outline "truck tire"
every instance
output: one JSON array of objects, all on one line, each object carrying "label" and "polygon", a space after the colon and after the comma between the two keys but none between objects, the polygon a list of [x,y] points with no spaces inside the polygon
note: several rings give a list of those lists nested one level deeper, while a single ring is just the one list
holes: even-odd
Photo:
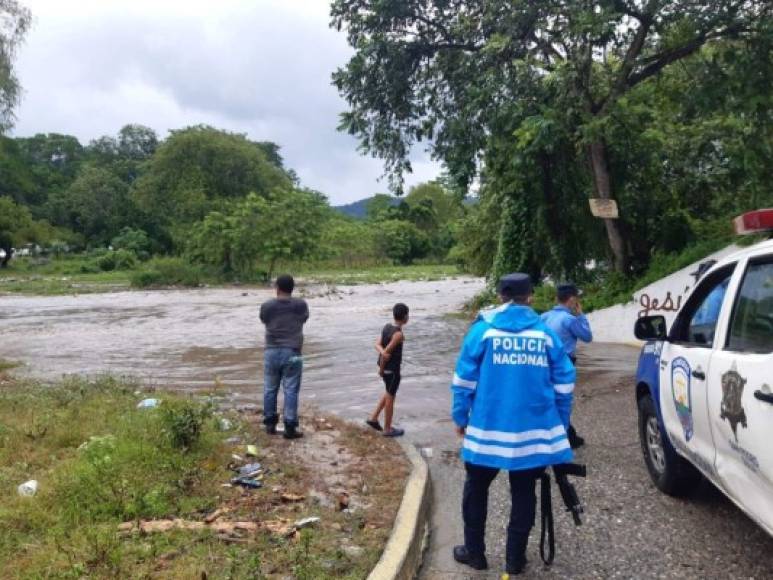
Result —
[{"label": "truck tire", "polygon": [[687,495],[696,489],[700,483],[702,477],[699,471],[686,460],[677,454],[665,437],[660,428],[654,403],[649,395],[645,395],[638,400],[639,420],[639,432],[642,451],[648,471],[656,487],[661,491],[669,495],[677,497]]}]

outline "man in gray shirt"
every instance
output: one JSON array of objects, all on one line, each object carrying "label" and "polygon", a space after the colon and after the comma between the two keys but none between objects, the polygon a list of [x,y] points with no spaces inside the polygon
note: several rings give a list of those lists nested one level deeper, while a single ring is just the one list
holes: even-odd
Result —
[{"label": "man in gray shirt", "polygon": [[303,327],[309,316],[308,304],[302,299],[293,298],[294,280],[292,276],[282,275],[275,280],[276,296],[260,305],[260,319],[266,327],[264,361],[264,422],[267,434],[275,434],[278,421],[277,398],[280,383],[283,387],[284,397],[284,408],[283,415],[285,427],[284,438],[291,439],[302,437],[302,433],[298,431],[298,402],[303,364],[302,352],[303,338]]}]

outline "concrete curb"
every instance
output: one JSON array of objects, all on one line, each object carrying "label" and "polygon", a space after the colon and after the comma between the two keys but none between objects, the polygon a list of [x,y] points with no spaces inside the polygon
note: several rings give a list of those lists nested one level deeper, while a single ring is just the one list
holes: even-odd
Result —
[{"label": "concrete curb", "polygon": [[428,466],[415,447],[401,441],[401,445],[412,464],[412,468],[391,534],[380,560],[368,576],[368,580],[409,580],[414,579],[421,565],[429,527],[431,488]]}]

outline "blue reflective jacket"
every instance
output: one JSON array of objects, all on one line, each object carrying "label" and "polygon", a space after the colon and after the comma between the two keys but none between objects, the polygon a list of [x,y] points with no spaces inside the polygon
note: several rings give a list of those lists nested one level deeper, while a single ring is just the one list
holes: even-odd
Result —
[{"label": "blue reflective jacket", "polygon": [[457,426],[467,427],[462,449],[462,460],[473,464],[509,470],[519,470],[568,462],[573,457],[566,434],[570,419],[575,378],[575,370],[556,334],[548,328],[530,307],[505,303],[500,307],[481,312],[464,339],[452,383],[452,417]]},{"label": "blue reflective jacket", "polygon": [[572,313],[570,309],[562,305],[557,305],[552,309],[542,314],[542,319],[548,327],[558,335],[562,342],[567,353],[571,356],[575,353],[578,339],[588,343],[592,341],[593,338],[589,322],[583,314],[576,315]]}]

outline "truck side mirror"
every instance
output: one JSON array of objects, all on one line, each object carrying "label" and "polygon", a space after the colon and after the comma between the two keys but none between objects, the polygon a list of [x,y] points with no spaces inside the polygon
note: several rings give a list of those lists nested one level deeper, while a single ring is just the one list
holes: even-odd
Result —
[{"label": "truck side mirror", "polygon": [[639,318],[635,323],[634,329],[634,333],[637,339],[646,341],[655,340],[667,340],[667,324],[664,316],[659,315],[647,316]]}]

